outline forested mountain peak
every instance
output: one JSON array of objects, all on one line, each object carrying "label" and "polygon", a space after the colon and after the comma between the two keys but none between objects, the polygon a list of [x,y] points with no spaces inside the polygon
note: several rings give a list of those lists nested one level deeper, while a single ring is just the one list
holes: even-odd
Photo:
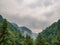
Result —
[{"label": "forested mountain peak", "polygon": [[[60,18],[58,21],[52,24],[52,25],[48,27],[40,33],[39,32],[38,38],[40,38],[42,36],[44,38],[45,42],[48,42],[48,44],[53,45],[60,45]],[[40,35],[40,36],[39,37],[39,35]]]},{"label": "forested mountain peak", "polygon": [[[0,45],[60,45],[60,20],[57,21],[57,22],[54,23],[41,32],[41,33],[38,34],[38,36],[36,36],[37,35],[32,33],[32,31],[28,28],[24,26],[20,27],[18,25],[14,23],[11,23],[2,17],[0,14],[0,21],[1,23],[0,23]],[[36,39],[34,41],[33,38],[36,36]],[[30,36],[32,35],[33,37]],[[33,35],[32,34],[33,34]],[[35,35],[35,36],[34,36]]]}]

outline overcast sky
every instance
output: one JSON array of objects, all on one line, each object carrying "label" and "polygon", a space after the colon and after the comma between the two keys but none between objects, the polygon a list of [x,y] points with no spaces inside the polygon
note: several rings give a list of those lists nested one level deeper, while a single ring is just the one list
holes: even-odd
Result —
[{"label": "overcast sky", "polygon": [[49,26],[53,23],[57,21],[60,17],[60,7],[59,3],[60,5],[60,0],[0,0],[0,14],[9,21],[17,24],[20,26],[25,26],[29,28],[35,33],[40,32],[44,29]]}]

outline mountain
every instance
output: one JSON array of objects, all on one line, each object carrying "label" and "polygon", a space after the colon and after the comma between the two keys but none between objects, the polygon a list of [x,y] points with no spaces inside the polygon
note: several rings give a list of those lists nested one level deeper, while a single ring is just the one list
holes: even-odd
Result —
[{"label": "mountain", "polygon": [[[18,31],[23,33],[24,36],[29,35],[33,38],[36,38],[38,34],[34,33],[28,28],[24,26],[20,26],[20,28],[17,24],[8,22],[8,24],[7,28],[12,31],[14,32],[17,31],[18,33]],[[0,14],[0,22],[2,22],[4,20],[2,16]]]},{"label": "mountain", "polygon": [[[3,44],[8,45],[24,45],[25,41],[24,43],[26,37],[26,35],[29,40],[31,37],[30,36],[32,35],[32,31],[28,28],[24,26],[19,27],[17,24],[13,23],[11,23],[5,19],[0,15],[0,45],[5,45]],[[26,38],[26,40],[27,40],[27,39]],[[31,40],[32,40],[33,39],[31,39]]]},{"label": "mountain", "polygon": [[[0,15],[0,45],[60,45],[60,20],[59,20],[51,25],[51,26],[48,27],[40,33],[39,34],[33,33],[32,32],[30,29],[24,26],[20,26],[20,27],[16,24],[15,23],[11,23],[5,19]],[[34,39],[36,40],[33,40]]]},{"label": "mountain", "polygon": [[[50,26],[48,27],[40,33],[38,33],[42,36],[43,36],[44,39],[51,45],[60,45],[60,20],[58,20],[58,21],[54,23]],[[40,37],[40,36],[39,35],[39,37]]]},{"label": "mountain", "polygon": [[27,35],[32,35],[32,31],[28,28],[24,26],[20,26],[20,28],[17,24],[13,23],[12,24],[15,28],[23,33],[25,34],[23,35],[29,34]]},{"label": "mountain", "polygon": [[48,37],[51,35],[53,36],[56,32],[57,30],[57,22],[54,23],[50,26],[45,29],[42,33],[46,39]]},{"label": "mountain", "polygon": [[0,45],[15,45],[20,44],[18,45],[22,44],[18,41],[21,41],[24,37],[20,31],[16,29],[14,25],[11,25],[13,24],[9,22],[0,15]]},{"label": "mountain", "polygon": [[[17,24],[8,22],[8,28],[13,31],[14,30],[18,31],[16,30],[18,30],[25,34],[26,36],[26,34],[31,35],[32,33],[32,31],[28,28],[24,26],[19,27]],[[3,20],[3,18],[0,14],[0,22],[4,21]]]},{"label": "mountain", "polygon": [[29,34],[27,35],[32,35],[32,31],[28,28],[24,26],[18,28],[20,31],[24,33],[24,35]]},{"label": "mountain", "polygon": [[42,34],[46,35],[44,36],[47,37],[51,34],[54,35],[58,30],[58,22],[53,23],[51,26],[50,26],[45,29],[42,33]]}]

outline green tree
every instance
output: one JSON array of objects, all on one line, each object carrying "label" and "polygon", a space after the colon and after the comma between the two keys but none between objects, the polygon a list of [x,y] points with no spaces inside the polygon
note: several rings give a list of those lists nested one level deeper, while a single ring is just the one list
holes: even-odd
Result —
[{"label": "green tree", "polygon": [[26,35],[25,40],[24,38],[23,42],[24,40],[23,45],[33,45],[33,39],[28,35]]},{"label": "green tree", "polygon": [[41,34],[39,33],[37,38],[36,41],[36,45],[49,45],[49,43],[45,41],[45,40]]},{"label": "green tree", "polygon": [[58,41],[57,45],[60,45],[60,20],[58,20],[57,30],[56,35]]},{"label": "green tree", "polygon": [[7,30],[7,20],[5,19],[4,18],[2,26],[0,30],[1,31],[0,40],[0,45],[3,44],[1,45],[5,45],[6,41],[5,37]]}]

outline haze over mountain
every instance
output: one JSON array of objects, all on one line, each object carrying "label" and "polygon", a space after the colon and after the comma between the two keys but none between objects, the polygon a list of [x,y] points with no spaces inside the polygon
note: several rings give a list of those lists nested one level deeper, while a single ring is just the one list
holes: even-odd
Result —
[{"label": "haze over mountain", "polygon": [[60,45],[60,0],[0,0],[0,45]]},{"label": "haze over mountain", "polygon": [[[35,39],[36,38],[38,34],[37,33],[33,33],[30,29],[25,26],[18,26],[18,25],[14,23],[8,22],[8,27],[6,28],[8,28],[12,31],[18,31],[24,34],[21,34],[25,36],[28,35]],[[0,23],[3,22],[4,18],[0,15]]]},{"label": "haze over mountain", "polygon": [[[33,34],[31,30],[28,28],[24,26],[20,27],[17,25],[18,24],[8,22],[8,27],[6,28],[8,28],[13,31],[13,30],[16,31],[17,30],[18,32],[18,30],[23,33],[25,33],[22,35],[27,35],[25,34],[32,35]],[[0,15],[0,23],[3,22],[4,18]]]},{"label": "haze over mountain", "polygon": [[[35,45],[33,44],[38,45],[39,44],[40,45],[44,45],[42,44],[47,45],[48,43],[48,45],[52,44],[50,45],[60,45],[60,20],[59,20],[51,25],[52,26],[47,27],[46,29],[39,33],[32,33],[32,31],[28,28],[24,26],[20,27],[16,24],[14,23],[12,23],[8,21],[5,19],[0,15],[0,41],[1,39],[0,44],[1,44],[5,45],[3,44],[9,45],[7,44],[12,45],[12,44],[16,45],[14,44],[18,45],[22,44],[23,45],[27,45],[25,44],[30,45],[28,44]],[[7,27],[6,28],[6,26],[7,26]],[[6,29],[6,30],[5,31],[5,29]],[[3,40],[4,40],[4,41],[3,42]],[[27,42],[26,43],[26,41],[27,41]],[[30,43],[27,43],[28,42]]]},{"label": "haze over mountain", "polygon": [[56,22],[59,18],[60,20],[60,7],[59,3],[60,5],[60,0],[0,0],[0,14],[5,18],[11,22],[13,22],[19,25],[20,26],[21,25],[25,26],[29,28],[35,33],[41,32],[41,31],[50,25],[54,22]]},{"label": "haze over mountain", "polygon": [[48,27],[38,35],[38,39],[37,37],[38,40],[41,39],[41,35],[42,37],[43,38],[52,45],[60,45],[60,20],[58,20],[58,21],[53,23],[52,25]]}]

